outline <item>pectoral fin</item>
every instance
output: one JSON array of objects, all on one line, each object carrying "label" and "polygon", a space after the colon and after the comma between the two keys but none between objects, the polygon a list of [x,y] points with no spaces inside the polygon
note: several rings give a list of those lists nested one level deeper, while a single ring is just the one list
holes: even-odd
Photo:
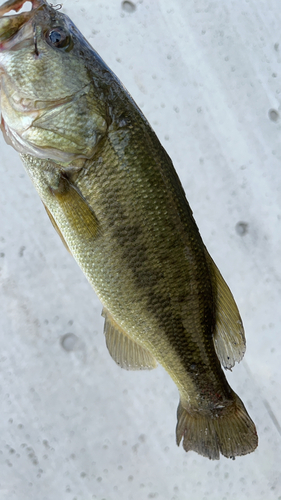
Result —
[{"label": "pectoral fin", "polygon": [[149,351],[133,340],[122,330],[105,308],[102,310],[102,316],[105,317],[104,332],[106,339],[106,344],[111,356],[118,365],[128,370],[132,370],[151,369],[156,368],[157,364],[155,358],[151,355]]},{"label": "pectoral fin", "polygon": [[243,325],[237,306],[231,292],[216,265],[206,250],[206,258],[211,271],[213,287],[216,297],[216,329],[213,336],[213,339],[216,352],[221,363],[225,368],[230,369],[235,365],[235,362],[240,362],[244,355],[246,348],[246,343]]},{"label": "pectoral fin", "polygon": [[58,203],[69,226],[73,231],[78,239],[79,238],[83,241],[92,241],[97,236],[99,229],[99,225],[95,214],[83,196],[76,187],[74,187],[68,179],[62,177],[60,181],[59,185],[56,189],[52,188],[51,190],[53,195]]},{"label": "pectoral fin", "polygon": [[53,226],[57,232],[60,237],[62,242],[69,253],[71,253],[67,244],[56,222],[51,213],[45,204],[43,203],[45,209]]}]

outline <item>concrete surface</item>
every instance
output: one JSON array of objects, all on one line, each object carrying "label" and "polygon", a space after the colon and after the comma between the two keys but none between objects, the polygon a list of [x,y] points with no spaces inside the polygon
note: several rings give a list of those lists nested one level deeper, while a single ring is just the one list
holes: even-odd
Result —
[{"label": "concrete surface", "polygon": [[244,402],[257,426],[260,441],[256,453],[232,461],[223,458],[218,462],[212,462],[192,452],[186,453],[175,445],[177,389],[161,367],[149,373],[123,371],[112,361],[105,346],[101,305],[77,265],[64,248],[49,221],[38,196],[24,170],[18,155],[0,139],[0,333],[1,337],[0,500],[141,500],[155,498],[166,500],[207,500],[281,499],[281,381],[280,368],[281,278],[280,265],[281,231],[280,108],[281,76],[280,2],[276,0],[212,0],[140,0],[133,5],[116,0],[65,0],[63,8],[128,89],[145,114],[172,158],[183,184],[205,243],[231,288],[239,306],[246,330],[247,348],[245,360],[226,376]]}]

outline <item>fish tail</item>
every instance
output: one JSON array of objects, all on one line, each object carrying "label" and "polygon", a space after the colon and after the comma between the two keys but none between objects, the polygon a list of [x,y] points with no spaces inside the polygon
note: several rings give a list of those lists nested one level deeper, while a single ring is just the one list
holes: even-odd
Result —
[{"label": "fish tail", "polygon": [[228,458],[233,458],[253,452],[258,444],[258,438],[255,425],[248,414],[240,398],[233,391],[233,403],[222,409],[213,410],[212,414],[205,414],[198,412],[189,412],[184,407],[180,400],[177,413],[178,421],[176,429],[176,439],[178,446],[183,438],[183,447],[185,451],[192,450],[212,460],[218,460],[221,454]]}]

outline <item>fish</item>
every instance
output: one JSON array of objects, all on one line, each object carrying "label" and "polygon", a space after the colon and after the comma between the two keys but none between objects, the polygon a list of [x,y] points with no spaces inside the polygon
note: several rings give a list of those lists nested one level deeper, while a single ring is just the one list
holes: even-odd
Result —
[{"label": "fish", "polygon": [[243,358],[246,346],[243,324],[232,293],[204,245],[183,188],[170,158],[138,106],[119,80],[84,37],[67,15],[43,0],[32,0],[32,9],[27,12],[19,12],[26,0],[9,0],[0,7],[0,92],[1,130],[7,143],[17,151],[45,207],[47,214],[65,246],[75,259],[102,302],[106,345],[111,356],[120,367],[129,370],[154,369],[160,363],[178,387],[180,399],[177,413],[176,442],[187,451],[193,451],[214,461],[223,456],[233,458],[253,452],[259,443],[256,428],[243,403],[228,383],[223,368],[230,369]]}]

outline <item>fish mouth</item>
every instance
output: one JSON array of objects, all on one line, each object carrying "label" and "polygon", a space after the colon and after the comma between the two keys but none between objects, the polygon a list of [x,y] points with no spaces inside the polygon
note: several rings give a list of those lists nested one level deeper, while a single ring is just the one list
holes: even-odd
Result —
[{"label": "fish mouth", "polygon": [[17,13],[27,1],[31,1],[32,5],[32,9],[33,9],[47,2],[44,0],[8,0],[1,6],[0,7],[0,16],[2,16],[8,12],[14,9]]},{"label": "fish mouth", "polygon": [[[10,0],[0,7],[0,128],[7,143],[21,154],[28,154],[38,158],[48,159],[67,165],[77,159],[92,157],[99,133],[92,132],[88,115],[93,114],[103,134],[107,124],[94,108],[88,107],[88,97],[92,84],[83,62],[70,64],[75,58],[69,58],[68,45],[65,52],[58,50],[54,51],[47,39],[50,28],[60,23],[71,36],[71,29],[67,29],[68,18],[60,13],[45,0],[32,0],[32,9],[27,12],[18,12],[28,0]],[[58,79],[58,75],[63,74],[63,65],[66,58],[66,68],[69,79],[64,86],[64,79]],[[81,116],[81,105],[85,113],[78,128],[73,116]],[[18,14],[10,16],[10,10],[15,10]],[[81,68],[81,74],[76,74],[76,67]]]},{"label": "fish mouth", "polygon": [[[32,98],[31,99],[25,94],[21,88],[16,88],[10,79],[9,85],[13,88],[12,92],[7,92],[2,75],[8,77],[6,70],[6,61],[8,54],[22,47],[26,44],[29,45],[31,40],[34,45],[36,36],[35,31],[35,22],[33,19],[37,13],[45,8],[50,9],[50,7],[46,0],[7,0],[0,8],[0,116],[1,114],[1,92],[7,94],[7,96],[12,103],[12,106],[16,112],[24,112],[26,113],[51,108],[69,102],[74,96],[66,96],[59,99],[45,101]],[[9,15],[5,15],[12,10],[18,12],[27,1],[33,5],[31,10],[17,14]]]},{"label": "fish mouth", "polygon": [[[23,25],[29,22],[33,18],[35,13],[40,8],[44,6],[49,6],[45,0],[9,0],[0,7],[0,52],[11,49],[16,42],[15,37]],[[12,10],[18,12],[27,1],[31,1],[32,5],[32,9],[29,11],[7,16],[5,14],[9,13]]]},{"label": "fish mouth", "polygon": [[22,8],[24,4],[28,1],[32,3],[32,10],[28,12],[16,15],[10,16],[7,17],[18,17],[22,15],[23,14],[27,14],[31,12],[39,7],[43,5],[48,5],[46,1],[47,0],[8,0],[1,6],[0,7],[0,17],[2,17],[7,13],[13,10],[17,12]]}]

